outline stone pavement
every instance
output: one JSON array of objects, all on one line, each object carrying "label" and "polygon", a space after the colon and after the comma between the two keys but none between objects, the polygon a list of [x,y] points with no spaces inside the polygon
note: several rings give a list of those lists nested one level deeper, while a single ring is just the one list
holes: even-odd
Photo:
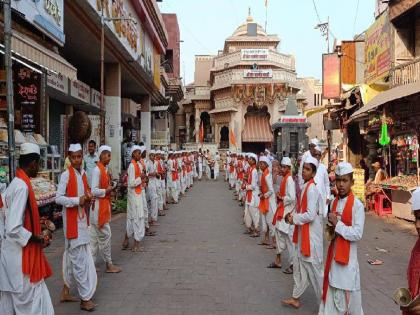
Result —
[{"label": "stone pavement", "polygon": [[[283,274],[280,270],[265,268],[274,259],[274,252],[256,245],[257,241],[243,234],[242,210],[232,198],[231,192],[226,189],[225,182],[206,181],[196,183],[178,205],[172,205],[166,216],[161,218],[157,236],[147,238],[144,243],[146,252],[137,254],[120,250],[125,224],[125,215],[114,217],[112,225],[113,237],[113,261],[124,269],[121,274],[104,274],[104,265],[100,264],[98,287],[94,299],[98,306],[95,314],[134,314],[163,314],[167,315],[194,314],[316,314],[318,304],[311,288],[302,297],[303,307],[297,311],[281,306],[281,299],[290,295],[292,288],[292,276]],[[379,312],[383,315],[399,314],[391,298],[393,291],[400,286],[406,286],[405,274],[410,250],[415,241],[412,226],[385,220],[368,214],[364,238],[359,247],[359,260],[361,266],[364,310],[367,315]],[[57,314],[82,314],[77,303],[59,304],[59,295],[62,284],[60,268],[64,242],[62,234],[59,230],[55,235],[54,244],[46,250],[55,274],[47,282]],[[370,266],[365,261],[370,258],[377,258],[385,261],[383,266]],[[375,247],[386,249],[388,253],[378,252]]]}]

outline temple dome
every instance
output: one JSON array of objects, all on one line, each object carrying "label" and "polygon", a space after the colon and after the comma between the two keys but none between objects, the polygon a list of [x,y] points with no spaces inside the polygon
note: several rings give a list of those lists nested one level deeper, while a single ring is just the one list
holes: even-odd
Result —
[{"label": "temple dome", "polygon": [[[232,35],[232,37],[241,36],[247,36],[247,25],[250,23],[255,23],[250,13],[249,13],[248,17],[245,23],[244,23],[237,28]],[[261,25],[257,24],[257,36],[267,36],[267,34],[264,29]]]}]

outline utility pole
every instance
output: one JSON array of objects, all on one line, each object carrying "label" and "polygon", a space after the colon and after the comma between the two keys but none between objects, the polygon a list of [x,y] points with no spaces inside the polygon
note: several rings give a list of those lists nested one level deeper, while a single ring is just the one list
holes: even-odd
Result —
[{"label": "utility pole", "polygon": [[9,166],[9,176],[10,182],[14,178],[15,174],[16,167],[15,158],[15,150],[14,127],[14,105],[13,94],[12,61],[11,49],[12,27],[12,23],[11,0],[3,0],[4,18],[4,38],[5,56],[4,54],[5,61],[6,83],[6,100],[7,104],[8,126],[8,144]]}]

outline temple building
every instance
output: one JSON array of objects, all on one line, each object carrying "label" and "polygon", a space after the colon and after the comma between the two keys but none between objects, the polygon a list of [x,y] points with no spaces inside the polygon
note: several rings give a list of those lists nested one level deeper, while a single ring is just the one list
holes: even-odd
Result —
[{"label": "temple building", "polygon": [[[217,55],[196,55],[194,82],[186,86],[185,100],[179,114],[183,115],[184,124],[179,131],[187,145],[194,143],[198,143],[202,140],[207,144],[214,144],[219,149],[225,149],[260,152],[267,148],[272,150],[275,146],[275,140],[273,134],[273,125],[279,121],[286,108],[287,98],[292,97],[295,101],[299,100],[297,78],[294,55],[280,53],[280,38],[276,35],[270,35],[249,15],[246,22],[239,26],[225,41],[223,49],[219,51]],[[201,125],[204,130],[204,139],[199,138]],[[307,142],[306,136],[298,141]]]}]

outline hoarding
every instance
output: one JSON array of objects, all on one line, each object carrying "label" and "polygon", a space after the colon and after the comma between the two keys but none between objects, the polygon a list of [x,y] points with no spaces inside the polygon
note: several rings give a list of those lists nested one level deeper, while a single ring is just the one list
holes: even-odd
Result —
[{"label": "hoarding", "polygon": [[323,74],[322,72],[323,80],[322,78],[323,86],[323,99],[333,99],[340,98],[341,92],[340,66],[340,59],[337,53],[333,53],[331,54],[323,54],[322,60],[323,62]]},{"label": "hoarding", "polygon": [[25,20],[26,20],[55,41],[63,47],[65,41],[64,28],[64,0],[14,0],[11,2],[12,8],[22,14]]},{"label": "hoarding", "polygon": [[365,72],[364,79],[366,84],[372,84],[382,79],[389,74],[391,68],[392,46],[392,28],[389,19],[388,11],[385,11],[371,26],[365,33]]}]

